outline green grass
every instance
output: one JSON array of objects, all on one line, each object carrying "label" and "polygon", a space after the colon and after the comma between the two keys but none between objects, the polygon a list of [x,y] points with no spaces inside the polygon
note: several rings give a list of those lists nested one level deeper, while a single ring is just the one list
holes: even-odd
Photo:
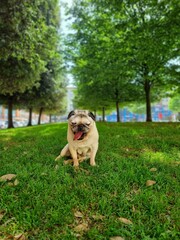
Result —
[{"label": "green grass", "polygon": [[[129,123],[125,124],[109,123],[97,123],[100,136],[100,144],[96,159],[97,167],[90,167],[88,161],[81,163],[78,172],[70,165],[63,165],[62,160],[57,164],[54,160],[66,142],[67,124],[63,123],[0,131],[0,176],[11,173],[16,174],[19,182],[16,186],[10,186],[8,182],[0,182],[0,239],[6,239],[21,233],[29,240],[55,240],[62,239],[107,240],[114,236],[120,236],[127,240],[137,239],[149,240],[180,239],[178,226],[180,226],[179,197],[180,188],[179,181],[180,173],[179,169],[180,155],[180,125],[173,123]],[[119,221],[121,217],[130,220],[133,224],[126,224]],[[153,180],[157,184],[146,186],[146,180]],[[83,223],[86,227],[79,231],[75,228]],[[154,172],[150,171],[151,168],[157,168]],[[81,216],[77,217],[78,210]]]}]

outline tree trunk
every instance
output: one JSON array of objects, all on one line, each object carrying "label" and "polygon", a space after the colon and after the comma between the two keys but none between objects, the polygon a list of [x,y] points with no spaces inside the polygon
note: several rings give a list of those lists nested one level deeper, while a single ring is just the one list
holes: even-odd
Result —
[{"label": "tree trunk", "polygon": [[32,126],[32,110],[34,109],[30,108],[29,109],[29,117],[27,126]]},{"label": "tree trunk", "polygon": [[119,104],[119,91],[117,87],[115,90],[116,107],[117,118],[117,122],[120,122],[120,117]]},{"label": "tree trunk", "polygon": [[11,96],[9,96],[8,101],[8,128],[14,128],[13,123],[13,97]]},{"label": "tree trunk", "polygon": [[42,124],[41,123],[41,118],[43,110],[43,108],[40,108],[38,121],[38,125]]},{"label": "tree trunk", "polygon": [[52,123],[52,116],[53,115],[49,114],[49,123]]},{"label": "tree trunk", "polygon": [[116,106],[117,118],[117,122],[120,122],[120,114],[119,107],[119,103],[120,102],[116,101]]},{"label": "tree trunk", "polygon": [[151,84],[148,80],[145,80],[145,84],[144,86],[146,98],[146,122],[152,122],[151,106],[151,100],[150,96]]},{"label": "tree trunk", "polygon": [[105,122],[105,107],[103,107],[102,110],[102,121]]}]

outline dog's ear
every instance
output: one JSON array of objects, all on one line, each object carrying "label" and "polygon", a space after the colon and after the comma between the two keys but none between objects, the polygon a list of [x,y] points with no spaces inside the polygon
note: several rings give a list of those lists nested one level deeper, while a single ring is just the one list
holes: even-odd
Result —
[{"label": "dog's ear", "polygon": [[89,112],[88,115],[89,116],[95,121],[96,117],[95,116],[92,112]]},{"label": "dog's ear", "polygon": [[72,116],[75,115],[75,111],[74,110],[72,111],[68,114],[67,120],[68,119]]}]

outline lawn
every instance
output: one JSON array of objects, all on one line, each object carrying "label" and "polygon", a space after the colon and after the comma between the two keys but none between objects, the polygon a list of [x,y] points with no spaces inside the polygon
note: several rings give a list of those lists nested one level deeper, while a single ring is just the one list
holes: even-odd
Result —
[{"label": "lawn", "polygon": [[179,229],[180,223],[180,201],[180,186],[179,182],[180,174],[179,168],[180,158],[180,124],[170,123],[97,123],[100,136],[99,149],[96,158],[97,167],[90,167],[88,161],[81,163],[78,171],[70,165],[64,165],[63,161],[55,162],[54,160],[66,142],[67,123],[61,123],[0,131],[0,176],[8,174],[15,174],[14,178],[4,181],[0,180],[0,239],[41,240],[74,240],[78,239],[89,240],[107,240],[111,239],[137,240],[141,239],[146,240],[180,239]]}]

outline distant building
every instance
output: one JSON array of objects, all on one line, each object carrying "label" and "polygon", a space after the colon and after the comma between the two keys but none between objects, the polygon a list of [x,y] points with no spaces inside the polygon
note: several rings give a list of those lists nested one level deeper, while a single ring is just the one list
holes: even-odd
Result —
[{"label": "distant building", "polygon": [[74,90],[77,88],[73,85],[69,85],[68,87],[67,85],[67,112],[69,112],[74,109],[73,103],[74,95]]},{"label": "distant building", "polygon": [[[17,122],[19,126],[26,126],[29,116],[29,112],[26,108],[26,110],[22,109],[16,109],[12,111],[13,115],[13,119],[14,123]],[[8,121],[8,109],[0,105],[0,127],[1,129],[1,124]],[[38,121],[39,114],[33,112],[32,117],[32,121],[33,125],[36,125]],[[45,123],[49,122],[49,115],[47,115],[43,113],[41,119],[41,123]],[[21,125],[22,124],[24,125]]]},{"label": "distant building", "polygon": [[[168,109],[168,103],[169,99],[168,98],[164,98],[158,103],[152,104],[151,110],[152,116],[152,121],[155,122],[164,122],[179,121],[178,119],[178,115],[174,114],[173,113],[172,111]],[[131,112],[128,108],[124,107],[124,108],[120,110],[120,117],[122,122],[145,122],[146,120],[146,114],[138,114],[135,112]],[[108,122],[116,122],[117,120],[117,114],[115,111],[108,115],[106,116]]]}]

